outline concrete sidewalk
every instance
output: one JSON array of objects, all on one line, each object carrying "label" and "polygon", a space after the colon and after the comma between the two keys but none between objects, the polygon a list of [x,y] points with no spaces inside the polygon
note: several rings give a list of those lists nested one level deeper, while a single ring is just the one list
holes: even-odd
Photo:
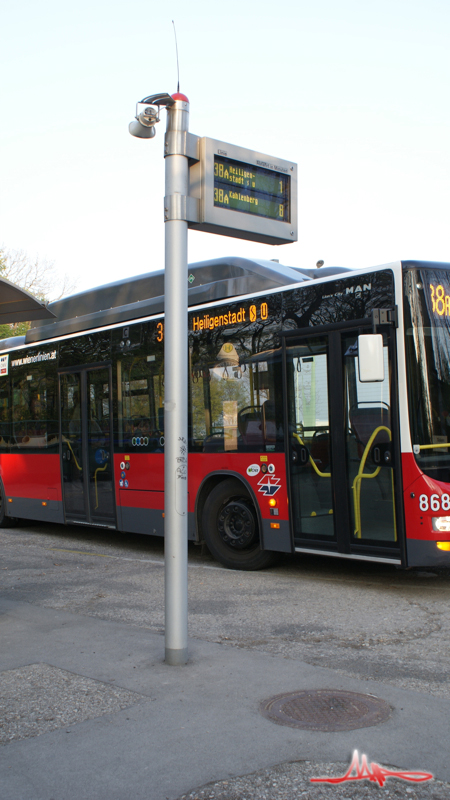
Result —
[{"label": "concrete sidewalk", "polygon": [[[332,670],[314,667],[297,660],[191,639],[189,664],[182,668],[164,665],[164,638],[132,625],[49,609],[21,602],[0,599],[0,690],[4,722],[0,752],[1,799],[8,800],[171,800],[209,782],[230,779],[287,762],[303,760],[348,764],[354,749],[367,754],[370,760],[408,770],[432,772],[437,780],[450,781],[448,746],[450,701],[372,681],[356,681]],[[393,709],[391,718],[382,724],[348,732],[330,733],[307,731],[277,725],[260,715],[259,702],[284,692],[318,688],[336,689],[373,694],[386,700]]]}]

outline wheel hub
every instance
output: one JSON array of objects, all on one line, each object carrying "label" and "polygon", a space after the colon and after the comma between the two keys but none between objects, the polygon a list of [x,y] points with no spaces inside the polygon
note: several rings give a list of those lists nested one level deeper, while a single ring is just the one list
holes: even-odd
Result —
[{"label": "wheel hub", "polygon": [[218,527],[221,538],[228,545],[236,549],[243,549],[248,547],[257,540],[257,530],[254,517],[252,512],[248,505],[242,500],[228,502],[219,513],[218,522]]}]

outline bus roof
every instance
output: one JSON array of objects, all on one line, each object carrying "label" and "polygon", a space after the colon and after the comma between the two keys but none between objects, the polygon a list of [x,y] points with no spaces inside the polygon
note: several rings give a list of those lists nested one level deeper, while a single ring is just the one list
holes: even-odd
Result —
[{"label": "bus roof", "polygon": [[[49,308],[57,318],[50,324],[46,321],[34,321],[24,339],[24,343],[32,343],[68,334],[133,320],[164,312],[164,270],[128,278],[72,295],[50,304]],[[200,262],[188,265],[188,305],[200,305],[227,298],[280,288],[318,277],[323,277],[352,270],[338,267],[304,270],[286,266],[273,261],[253,260],[237,257],[232,257]],[[0,349],[7,348],[6,339]]]}]

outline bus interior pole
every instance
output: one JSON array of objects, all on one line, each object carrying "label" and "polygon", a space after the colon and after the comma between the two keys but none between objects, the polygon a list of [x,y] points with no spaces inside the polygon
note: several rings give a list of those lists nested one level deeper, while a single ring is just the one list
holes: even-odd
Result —
[{"label": "bus interior pole", "polygon": [[187,550],[188,540],[187,519],[187,405],[188,305],[187,256],[188,226],[184,209],[188,194],[189,168],[184,146],[189,118],[189,104],[186,97],[178,93],[173,96],[175,104],[167,108],[167,122],[165,144],[165,261],[164,400],[165,472],[164,479],[165,497],[164,501],[165,519],[165,662],[171,665],[185,665],[188,657],[187,636]]}]

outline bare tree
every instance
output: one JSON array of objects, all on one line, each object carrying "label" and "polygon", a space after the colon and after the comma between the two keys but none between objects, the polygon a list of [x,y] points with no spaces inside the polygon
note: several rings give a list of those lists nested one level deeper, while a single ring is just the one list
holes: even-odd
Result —
[{"label": "bare tree", "polygon": [[0,276],[6,278],[17,285],[26,290],[41,300],[51,302],[71,293],[76,289],[76,281],[72,280],[67,274],[61,276],[57,271],[53,262],[37,257],[31,257],[23,250],[18,251],[8,250],[0,245]]},{"label": "bare tree", "polygon": [[[29,292],[43,302],[52,302],[72,293],[76,288],[76,281],[71,279],[67,274],[60,275],[52,262],[38,257],[31,257],[24,251],[7,250],[4,246],[0,246],[0,276],[8,280]],[[29,329],[29,323],[0,324],[0,339],[18,335],[22,335]]]}]

